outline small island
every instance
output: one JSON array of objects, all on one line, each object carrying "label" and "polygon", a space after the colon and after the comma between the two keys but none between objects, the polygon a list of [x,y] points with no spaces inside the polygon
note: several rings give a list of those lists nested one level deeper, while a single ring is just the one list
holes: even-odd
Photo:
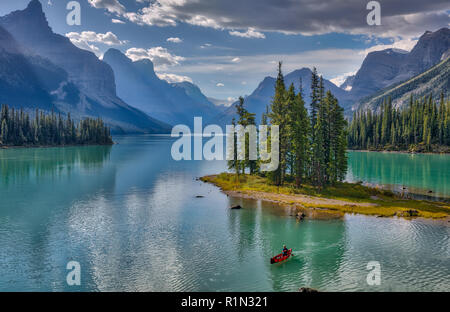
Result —
[{"label": "small island", "polygon": [[[441,96],[441,103],[439,107],[429,97],[427,102],[417,102],[401,113],[393,109],[389,100],[384,106],[384,111],[379,115],[363,114],[355,115],[354,120],[349,127],[336,97],[329,91],[324,92],[323,79],[314,67],[311,79],[311,88],[312,92],[309,113],[306,108],[301,85],[297,94],[293,85],[285,86],[280,62],[272,103],[262,118],[262,124],[273,124],[279,126],[279,165],[275,171],[263,172],[260,168],[262,159],[250,160],[247,153],[244,159],[238,159],[236,152],[232,160],[228,160],[228,169],[232,172],[202,177],[202,181],[211,183],[219,187],[230,196],[263,200],[294,207],[297,211],[296,215],[314,216],[318,214],[341,215],[348,213],[353,213],[385,217],[400,216],[398,217],[448,218],[450,214],[450,203],[403,198],[387,190],[368,187],[358,183],[344,183],[348,168],[347,148],[385,147],[389,143],[399,147],[401,137],[406,145],[424,140],[429,149],[434,141],[448,145],[448,103]],[[242,126],[255,125],[255,116],[245,108],[242,96],[236,108],[237,118],[236,123]],[[376,128],[374,133],[377,140],[371,140],[368,128]],[[425,116],[419,127],[416,121],[418,115]],[[246,152],[249,147],[248,135],[243,145]],[[411,141],[419,132],[424,135],[415,141]],[[368,145],[358,145],[359,142],[368,143]],[[424,109],[429,113],[419,114]],[[403,132],[410,134],[405,139]],[[372,122],[367,123],[366,117]],[[400,124],[405,126],[401,129]],[[411,120],[410,124],[405,122]]]},{"label": "small island", "polygon": [[42,111],[36,110],[33,116],[23,111],[8,107],[7,105],[2,105],[0,113],[0,148],[17,147],[42,147],[63,146],[86,145],[109,145],[113,144],[112,138],[110,132],[110,128],[106,126],[101,118],[85,118],[76,123],[71,117],[70,112],[65,118],[60,114],[56,115],[53,111],[47,114]]},{"label": "small island", "polygon": [[402,198],[387,190],[368,187],[358,183],[350,183],[340,182],[322,189],[305,183],[301,188],[297,188],[294,183],[286,183],[282,186],[273,185],[267,178],[255,175],[240,175],[238,179],[233,173],[222,173],[217,175],[211,175],[200,178],[201,181],[214,184],[229,196],[261,200],[294,207],[299,214],[303,213],[307,216],[341,216],[346,213],[351,213],[369,215],[381,217],[419,217],[437,219],[448,218],[450,214],[450,205],[447,203],[421,200],[407,199]]}]

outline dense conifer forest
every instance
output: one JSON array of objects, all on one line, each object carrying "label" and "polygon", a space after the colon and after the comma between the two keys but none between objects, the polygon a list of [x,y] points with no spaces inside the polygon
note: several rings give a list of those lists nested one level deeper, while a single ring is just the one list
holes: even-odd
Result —
[{"label": "dense conifer forest", "polygon": [[450,152],[450,101],[445,99],[443,93],[438,100],[434,100],[432,96],[419,99],[410,98],[408,105],[403,109],[397,109],[393,108],[390,98],[385,99],[379,113],[372,113],[371,111],[355,113],[349,128],[349,148],[353,149],[374,150],[409,151],[414,152]]},{"label": "dense conifer forest", "polygon": [[66,118],[53,112],[48,114],[37,110],[33,117],[22,110],[19,110],[3,105],[0,112],[0,146],[53,146],[99,144],[112,144],[113,142],[110,134],[110,130],[100,118],[96,119],[86,118],[77,123],[72,119],[69,112]]},{"label": "dense conifer forest", "polygon": [[[347,135],[346,131],[347,123],[344,117],[343,109],[339,106],[338,99],[329,91],[325,92],[323,78],[317,74],[316,68],[312,71],[310,113],[308,113],[302,91],[301,81],[299,81],[299,93],[295,92],[294,84],[286,87],[280,63],[272,103],[267,106],[266,112],[262,117],[262,124],[279,125],[279,165],[277,170],[272,172],[260,173],[258,161],[247,160],[237,160],[236,155],[234,160],[229,161],[229,169],[234,170],[237,175],[245,173],[247,168],[250,174],[258,174],[265,175],[274,185],[282,185],[287,181],[295,181],[295,185],[299,187],[305,183],[321,187],[344,180],[347,169]],[[244,105],[244,99],[240,97],[240,103],[236,106],[238,118],[236,124],[244,126],[255,124],[255,115],[247,111]],[[248,144],[248,137],[245,142]]]}]

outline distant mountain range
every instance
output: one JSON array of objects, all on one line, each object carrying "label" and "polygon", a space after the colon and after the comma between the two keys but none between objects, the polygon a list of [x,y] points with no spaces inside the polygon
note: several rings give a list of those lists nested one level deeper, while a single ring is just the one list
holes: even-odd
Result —
[{"label": "distant mountain range", "polygon": [[360,103],[358,100],[371,95],[385,88],[407,80],[424,72],[440,62],[449,54],[450,48],[450,29],[443,28],[434,32],[426,31],[419,39],[417,43],[410,52],[396,49],[388,49],[369,53],[363,62],[361,67],[355,76],[349,77],[342,87],[347,88],[351,87],[350,95],[356,103],[353,106],[353,110],[359,109]]},{"label": "distant mountain range", "polygon": [[417,99],[424,96],[433,95],[435,99],[439,99],[440,93],[443,92],[448,96],[448,92],[450,89],[450,57],[446,56],[444,60],[426,71],[404,82],[398,83],[381,90],[370,96],[359,100],[356,105],[359,109],[377,111],[385,99],[390,98],[394,107],[399,108],[409,103],[410,95]]},{"label": "distant mountain range", "polygon": [[[347,116],[351,117],[353,111],[361,109],[377,109],[379,102],[385,96],[392,96],[394,101],[397,105],[411,94],[419,96],[432,93],[436,96],[442,91],[449,91],[448,63],[444,62],[435,67],[434,66],[450,56],[450,31],[447,27],[433,32],[427,31],[421,36],[413,49],[409,52],[397,49],[388,49],[372,52],[368,54],[356,74],[348,77],[339,88],[325,78],[324,82],[326,90],[330,90],[337,98],[344,109]],[[272,77],[266,77],[251,94],[245,98],[245,104],[248,110],[256,114],[257,121],[259,122],[262,114],[266,109],[266,105],[270,105],[274,91],[276,78]],[[303,68],[287,74],[284,78],[287,87],[293,82],[297,92],[300,80],[302,81],[304,97],[308,106],[310,98],[311,69]],[[217,117],[220,123],[229,123],[235,115],[237,101]],[[430,70],[432,66],[434,70]]]},{"label": "distant mountain range", "polygon": [[[260,122],[262,115],[266,110],[266,106],[271,104],[275,86],[276,78],[272,77],[265,77],[263,81],[258,86],[249,96],[245,97],[245,107],[251,112],[256,114],[256,119],[258,123]],[[293,83],[297,93],[299,90],[301,80],[303,95],[307,103],[309,103],[311,92],[311,87],[310,89],[312,72],[310,68],[301,68],[303,69],[296,70],[284,76],[285,84],[287,88]],[[328,80],[324,79],[324,84],[325,90],[330,90],[338,99],[341,104],[344,108],[350,109],[352,102],[350,102],[350,94],[344,90],[338,87]],[[221,124],[229,123],[235,115],[237,102],[235,102],[220,115],[218,119]]]},{"label": "distant mountain range", "polygon": [[141,111],[128,105],[116,95],[115,78],[112,70],[109,65],[101,61],[92,53],[75,47],[68,38],[54,33],[49,26],[42,9],[41,3],[37,0],[32,0],[26,9],[13,12],[0,18],[0,79],[1,101],[12,106],[34,111],[36,108],[66,113],[70,112],[74,118],[91,117],[102,117],[112,128],[116,132],[140,132],[157,133],[170,131],[169,126],[165,123],[150,117]]},{"label": "distant mountain range", "polygon": [[189,82],[184,82],[171,84],[164,80],[159,79],[154,70],[153,63],[147,59],[140,60],[134,62],[118,50],[114,49],[110,49],[104,54],[103,61],[110,65],[115,74],[116,78],[117,93],[124,100],[131,105],[143,111],[160,120],[162,120],[173,125],[178,124],[183,124],[192,125],[194,116],[202,116],[206,122],[221,111],[214,104],[210,102],[197,86]]},{"label": "distant mountain range", "polygon": [[[236,102],[229,106],[224,105],[226,101],[207,98],[197,86],[189,82],[171,83],[161,79],[155,73],[153,63],[147,59],[134,62],[117,49],[108,50],[101,61],[92,53],[74,46],[67,37],[54,33],[48,24],[40,1],[32,0],[26,9],[15,11],[0,18],[0,102],[18,108],[33,111],[37,108],[48,111],[52,110],[65,114],[70,112],[74,118],[102,117],[114,132],[168,133],[174,123],[192,125],[194,116],[204,116],[204,123],[228,124],[235,115]],[[324,86],[336,96],[348,116],[352,116],[352,111],[363,109],[376,109],[384,97],[390,96],[397,106],[412,94],[422,96],[431,93],[435,94],[449,89],[448,60],[450,53],[450,29],[443,28],[434,32],[424,32],[411,52],[395,49],[389,49],[369,53],[356,74],[349,77],[340,88],[325,79]],[[258,123],[272,99],[276,78],[266,76],[254,91],[245,98],[246,108],[255,115]],[[286,87],[293,83],[298,93],[301,80],[303,94],[308,106],[310,97],[311,69],[304,68],[288,73],[285,77]]]}]

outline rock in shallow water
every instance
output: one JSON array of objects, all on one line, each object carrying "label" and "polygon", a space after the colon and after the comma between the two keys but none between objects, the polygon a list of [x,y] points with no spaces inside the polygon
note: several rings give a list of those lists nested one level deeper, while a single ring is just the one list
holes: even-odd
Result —
[{"label": "rock in shallow water", "polygon": [[302,287],[298,289],[298,292],[308,293],[312,293],[319,292],[317,289],[305,287]]}]

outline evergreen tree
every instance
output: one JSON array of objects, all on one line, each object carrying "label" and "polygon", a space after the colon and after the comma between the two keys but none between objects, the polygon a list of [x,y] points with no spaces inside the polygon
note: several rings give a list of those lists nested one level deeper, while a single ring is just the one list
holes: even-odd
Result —
[{"label": "evergreen tree", "polygon": [[269,117],[271,121],[271,124],[279,126],[279,165],[277,169],[269,174],[269,177],[275,185],[282,185],[284,181],[286,162],[287,142],[286,115],[285,98],[286,100],[286,90],[284,82],[284,79],[281,68],[282,64],[283,63],[279,62],[278,69],[278,73],[275,88],[275,93],[271,105],[271,112],[269,113]]},{"label": "evergreen tree", "polygon": [[26,113],[22,110],[10,109],[7,105],[3,105],[0,114],[0,144],[6,146],[28,146],[63,145],[74,144],[78,145],[87,144],[111,144],[112,140],[109,129],[100,118],[96,119],[87,118],[83,120],[82,119],[76,127],[69,115],[65,121],[61,114],[56,115],[55,113],[45,114],[41,111],[36,110],[34,118],[30,118],[30,115]]},{"label": "evergreen tree", "polygon": [[295,175],[296,186],[300,187],[306,177],[307,173],[309,150],[310,123],[307,111],[305,107],[305,103],[303,99],[301,82],[300,85],[299,92],[295,97],[292,109],[291,116],[292,116],[290,134],[289,134],[292,144],[292,152],[294,160],[294,164],[292,173]]},{"label": "evergreen tree", "polygon": [[[390,99],[384,100],[381,110],[373,117],[371,111],[355,113],[349,128],[349,136],[348,140],[350,148],[357,149],[381,149],[404,150],[415,150],[418,148],[425,151],[429,151],[440,146],[447,147],[450,145],[448,139],[448,113],[449,101],[441,94],[439,101],[434,101],[431,95],[425,98],[419,99],[415,99],[411,96],[407,104],[404,109],[400,110],[393,109]],[[364,144],[369,141],[371,142],[370,147]]]}]

